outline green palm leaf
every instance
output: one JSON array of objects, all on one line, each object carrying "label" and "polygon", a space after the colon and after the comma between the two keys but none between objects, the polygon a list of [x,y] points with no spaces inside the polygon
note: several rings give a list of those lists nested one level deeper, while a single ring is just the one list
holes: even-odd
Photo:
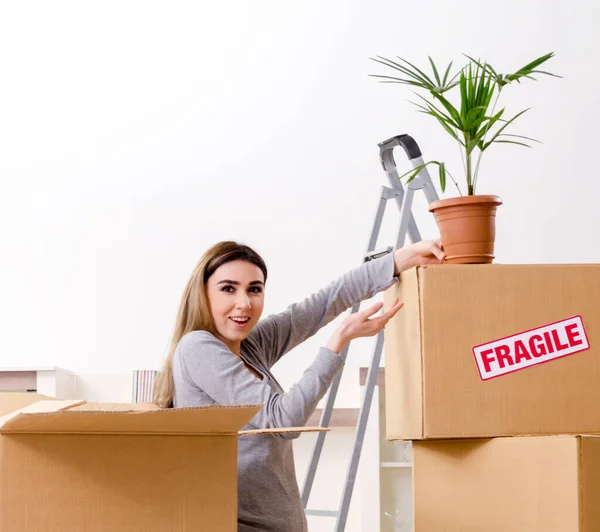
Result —
[{"label": "green palm leaf", "polygon": [[[460,147],[464,165],[468,194],[474,194],[482,155],[492,144],[511,144],[532,147],[524,141],[540,142],[529,137],[505,132],[506,128],[529,109],[522,110],[507,121],[504,117],[505,109],[495,110],[503,88],[515,81],[519,84],[524,80],[535,80],[535,75],[559,76],[538,68],[553,57],[553,52],[537,58],[511,73],[503,74],[488,63],[464,54],[468,62],[451,74],[453,62],[449,63],[444,69],[440,69],[431,56],[427,56],[432,75],[430,75],[402,57],[392,60],[377,56],[372,60],[395,71],[397,75],[371,75],[383,83],[408,85],[419,98],[420,102],[411,102],[420,113],[433,117]],[[431,161],[425,165],[434,164],[438,166],[440,185],[445,191],[447,175],[452,177],[444,162]],[[414,169],[401,176],[413,180],[419,173],[420,169]],[[457,95],[457,102],[453,101],[452,94]],[[477,157],[475,164],[472,157]],[[425,94],[417,94],[419,90]]]}]

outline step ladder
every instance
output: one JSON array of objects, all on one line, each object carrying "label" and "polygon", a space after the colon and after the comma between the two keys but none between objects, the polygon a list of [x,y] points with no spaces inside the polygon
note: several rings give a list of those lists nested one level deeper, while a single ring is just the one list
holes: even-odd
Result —
[{"label": "step ladder", "polygon": [[[415,192],[422,189],[428,203],[436,201],[438,196],[427,169],[423,168],[415,178],[404,187],[400,181],[393,155],[394,148],[399,147],[403,148],[414,169],[424,164],[420,149],[414,139],[408,135],[398,135],[378,144],[380,152],[380,160],[391,187],[382,186],[374,220],[366,252],[363,258],[365,262],[384,256],[403,246],[407,235],[412,243],[420,241],[421,237],[412,213],[412,204]],[[341,501],[338,510],[312,510],[307,507],[324,443],[326,432],[318,432],[302,489],[302,501],[306,515],[336,517],[335,532],[342,532],[345,528],[373,396],[383,348],[384,336],[383,329],[377,336],[373,350],[367,376],[355,434],[353,449],[347,470]],[[400,212],[400,220],[395,247],[375,250],[388,200],[395,200]],[[341,371],[332,383],[320,420],[319,426],[328,428],[342,375]],[[346,344],[340,355],[345,361],[350,344]],[[360,309],[360,303],[351,308],[352,315]]]}]

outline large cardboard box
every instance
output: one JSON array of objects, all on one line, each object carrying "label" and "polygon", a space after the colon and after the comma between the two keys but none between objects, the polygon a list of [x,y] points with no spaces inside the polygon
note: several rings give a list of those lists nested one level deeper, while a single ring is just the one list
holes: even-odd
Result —
[{"label": "large cardboard box", "polygon": [[600,436],[559,436],[515,437],[474,440],[420,441],[413,444],[414,532],[598,532],[600,526]]},{"label": "large cardboard box", "polygon": [[386,433],[389,440],[415,440],[463,437],[467,438],[565,433],[599,433],[600,426],[600,264],[569,265],[448,265],[419,266],[402,273],[400,281],[385,291],[386,306],[397,296],[406,304],[385,328]]},{"label": "large cardboard box", "polygon": [[239,434],[246,438],[263,431],[240,431],[262,406],[161,409],[152,404],[91,404],[80,401],[39,400],[35,394],[8,394],[0,397],[0,412],[30,404],[0,418],[0,532],[101,532],[112,531],[143,532],[237,532],[237,451]]}]

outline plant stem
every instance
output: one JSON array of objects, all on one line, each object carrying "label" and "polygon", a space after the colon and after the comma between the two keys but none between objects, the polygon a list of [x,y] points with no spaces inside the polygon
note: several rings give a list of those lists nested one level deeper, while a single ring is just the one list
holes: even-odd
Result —
[{"label": "plant stem", "polygon": [[448,175],[455,185],[457,189],[460,196],[463,196],[462,191],[461,191],[459,186],[455,179],[453,177],[447,169],[446,171],[447,175]]},{"label": "plant stem", "polygon": [[482,155],[482,151],[480,149],[476,164],[475,168],[474,175],[473,189],[475,189],[477,181],[479,170],[480,163]]},{"label": "plant stem", "polygon": [[461,143],[460,143],[457,138],[457,141],[459,149],[461,162],[463,167],[463,171],[466,172],[465,162],[464,160]]},{"label": "plant stem", "polygon": [[473,195],[474,193],[474,189],[472,179],[472,169],[471,164],[472,160],[471,157],[471,153],[467,152],[466,155],[466,173],[468,190],[467,195]]}]

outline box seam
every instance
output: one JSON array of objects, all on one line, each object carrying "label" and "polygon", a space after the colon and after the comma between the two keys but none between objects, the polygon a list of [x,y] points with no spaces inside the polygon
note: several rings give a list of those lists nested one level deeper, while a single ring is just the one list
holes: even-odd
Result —
[{"label": "box seam", "polygon": [[583,439],[580,435],[578,438],[577,436],[578,452],[577,476],[578,488],[578,506],[579,528],[580,532],[584,532],[584,515],[583,492]]},{"label": "box seam", "polygon": [[422,292],[423,288],[422,283],[422,276],[425,272],[425,268],[419,267],[417,271],[417,286],[418,308],[419,332],[418,332],[420,368],[421,398],[421,431],[420,429],[421,438],[426,439],[425,414],[425,396],[424,365],[425,363],[423,351],[423,339],[424,335],[422,310],[423,308],[423,296]]},{"label": "box seam", "polygon": [[29,431],[23,430],[21,431],[8,431],[0,432],[0,438],[5,437],[29,435],[30,436],[51,436],[58,435],[81,436],[169,436],[167,437],[176,436],[227,436],[237,436],[241,435],[238,431],[234,432],[160,432],[134,431],[125,431],[121,432],[111,431],[81,431],[77,432],[73,431]]}]

